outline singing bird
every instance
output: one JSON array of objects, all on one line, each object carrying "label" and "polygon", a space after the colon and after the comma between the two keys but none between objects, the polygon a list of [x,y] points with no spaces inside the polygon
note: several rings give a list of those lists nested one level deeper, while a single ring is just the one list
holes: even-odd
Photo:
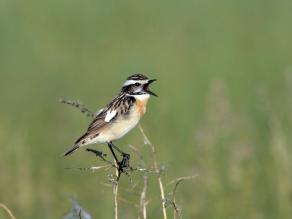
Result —
[{"label": "singing bird", "polygon": [[90,124],[86,132],[79,138],[75,142],[73,147],[64,154],[64,157],[71,154],[81,147],[86,145],[100,143],[106,143],[109,147],[114,156],[115,160],[118,161],[113,151],[114,148],[124,155],[124,153],[111,142],[121,138],[136,126],[146,111],[146,106],[151,94],[152,96],[158,96],[149,89],[149,85],[157,79],[150,79],[144,75],[140,74],[135,74],[128,77],[124,83],[121,90],[117,96],[103,108],[97,112],[96,116]]}]

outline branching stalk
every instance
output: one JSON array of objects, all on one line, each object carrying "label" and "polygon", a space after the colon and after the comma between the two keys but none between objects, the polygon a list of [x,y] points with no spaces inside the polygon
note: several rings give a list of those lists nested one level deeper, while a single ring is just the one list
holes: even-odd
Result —
[{"label": "branching stalk", "polygon": [[[143,217],[143,219],[146,219],[147,217],[147,209],[146,194],[148,186],[148,173],[147,171],[143,171],[143,188],[140,197],[139,215],[138,219],[140,219],[140,215],[144,216]],[[146,165],[144,161],[143,157],[139,151],[138,150],[138,149],[131,145],[128,146],[137,154],[137,155],[140,161],[141,167],[146,170]]]},{"label": "branching stalk", "polygon": [[175,183],[175,185],[173,189],[172,196],[171,204],[172,204],[174,211],[174,219],[178,218],[177,217],[178,215],[179,219],[182,219],[181,213],[178,207],[177,206],[175,198],[176,191],[178,187],[178,186],[182,181],[187,180],[193,179],[198,176],[197,174],[195,175],[184,177],[180,177],[170,182],[168,185]]},{"label": "branching stalk", "polygon": [[60,102],[76,108],[80,110],[81,112],[82,113],[86,115],[87,117],[91,117],[93,118],[95,114],[89,110],[86,106],[78,101],[65,100],[60,98],[59,101]]},{"label": "branching stalk", "polygon": [[148,145],[150,145],[153,156],[154,167],[156,171],[156,174],[160,190],[161,197],[162,203],[161,201],[162,205],[163,218],[166,219],[167,219],[167,215],[165,203],[165,194],[163,185],[161,177],[161,172],[159,167],[158,166],[157,160],[156,157],[156,153],[154,145],[150,142],[145,133],[141,125],[139,123],[139,128],[144,138],[144,143]]},{"label": "branching stalk", "polygon": [[[114,218],[117,219],[118,219],[118,181],[114,181],[113,183],[113,187],[114,203]],[[115,172],[116,174],[117,179],[119,176],[119,172],[117,168]]]}]

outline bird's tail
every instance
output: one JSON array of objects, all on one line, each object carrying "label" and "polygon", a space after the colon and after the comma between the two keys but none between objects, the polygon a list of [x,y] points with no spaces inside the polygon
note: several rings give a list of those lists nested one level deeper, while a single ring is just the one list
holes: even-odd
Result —
[{"label": "bird's tail", "polygon": [[73,147],[64,154],[64,156],[70,155],[71,154],[76,150],[82,146],[86,145],[86,139],[88,135],[88,133],[85,133],[85,134],[80,137],[80,138],[76,140]]},{"label": "bird's tail", "polygon": [[69,155],[75,152],[75,150],[76,150],[81,146],[77,145],[74,145],[71,149],[67,151],[64,155],[65,156]]}]

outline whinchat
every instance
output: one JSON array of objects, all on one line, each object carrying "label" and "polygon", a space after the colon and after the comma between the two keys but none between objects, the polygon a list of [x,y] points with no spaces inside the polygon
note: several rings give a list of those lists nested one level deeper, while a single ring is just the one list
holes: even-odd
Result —
[{"label": "whinchat", "polygon": [[117,159],[113,151],[113,147],[124,155],[127,155],[114,145],[112,141],[122,138],[126,134],[136,126],[146,111],[146,106],[151,94],[152,95],[157,96],[155,93],[149,90],[149,85],[157,79],[150,79],[144,75],[140,74],[135,74],[128,77],[124,83],[121,90],[117,96],[103,108],[96,113],[95,117],[84,134],[76,140],[73,147],[64,154],[64,156],[70,155],[79,148],[86,145],[100,143],[107,143],[117,162]]}]

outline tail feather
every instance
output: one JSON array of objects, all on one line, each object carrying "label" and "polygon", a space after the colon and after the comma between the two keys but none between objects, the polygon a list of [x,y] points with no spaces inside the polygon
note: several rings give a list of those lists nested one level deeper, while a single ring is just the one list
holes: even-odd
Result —
[{"label": "tail feather", "polygon": [[76,150],[81,146],[78,145],[76,145],[73,147],[64,154],[64,157],[71,154],[75,152],[75,150]]}]

